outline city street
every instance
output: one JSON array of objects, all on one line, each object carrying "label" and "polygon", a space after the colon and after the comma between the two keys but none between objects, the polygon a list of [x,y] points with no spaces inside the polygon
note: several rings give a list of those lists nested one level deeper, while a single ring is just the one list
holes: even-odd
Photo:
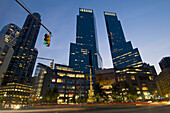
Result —
[{"label": "city street", "polygon": [[6,111],[1,110],[0,112],[3,113],[10,113],[8,112],[17,113],[43,113],[41,112],[46,113],[132,113],[130,112],[135,113],[169,113],[170,111],[170,105],[160,105],[148,106],[150,105],[144,106],[134,106],[130,105],[129,107],[129,105],[121,106],[114,106],[109,105],[105,106],[92,106],[84,107],[68,108],[60,108],[44,109],[28,110],[4,110]]},{"label": "city street", "polygon": [[170,113],[170,38],[170,12],[170,0],[79,0],[0,0],[0,82],[0,113]]}]

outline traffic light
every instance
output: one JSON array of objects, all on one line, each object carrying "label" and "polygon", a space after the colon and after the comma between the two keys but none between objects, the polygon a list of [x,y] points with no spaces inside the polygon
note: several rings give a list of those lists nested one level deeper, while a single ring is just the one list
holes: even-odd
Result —
[{"label": "traffic light", "polygon": [[48,47],[50,46],[50,42],[51,34],[46,34],[44,35],[45,39],[44,37],[44,43],[42,43]]},{"label": "traffic light", "polygon": [[50,68],[53,68],[54,63],[53,60],[50,64]]}]

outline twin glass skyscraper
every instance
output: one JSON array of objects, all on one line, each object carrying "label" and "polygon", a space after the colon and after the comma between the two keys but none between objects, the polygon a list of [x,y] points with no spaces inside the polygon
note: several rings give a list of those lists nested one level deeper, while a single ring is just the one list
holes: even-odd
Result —
[{"label": "twin glass skyscraper", "polygon": [[114,68],[119,69],[127,67],[141,67],[143,63],[138,50],[137,48],[133,49],[131,42],[126,42],[123,31],[121,25],[121,24],[117,17],[116,13],[104,12],[104,13],[106,24],[108,36],[110,47]]},{"label": "twin glass skyscraper", "polygon": [[97,41],[97,36],[95,22],[95,18],[93,12],[93,10],[80,8],[79,10],[79,14],[77,17],[77,24],[76,39],[76,43],[71,43],[70,48],[70,53],[69,66],[73,67],[76,71],[77,70],[81,71],[85,73],[89,73],[89,56],[88,54],[91,49],[92,57],[92,68],[93,74],[97,69],[102,67],[102,61],[101,57],[99,53]]},{"label": "twin glass skyscraper", "polygon": [[[69,65],[75,69],[78,70],[88,73],[89,71],[89,58],[88,53],[90,49],[92,52],[92,62],[93,72],[98,69],[102,67],[102,60],[99,53],[97,42],[97,38],[95,22],[93,11],[93,10],[79,8],[79,14],[77,17],[77,24],[76,39],[76,43],[71,43],[70,50],[70,52]],[[138,50],[137,48],[133,49],[131,42],[126,42],[122,28],[120,22],[117,17],[116,13],[104,12],[109,41],[113,64],[113,65],[115,69],[119,69],[127,67],[139,67],[143,64]]]}]

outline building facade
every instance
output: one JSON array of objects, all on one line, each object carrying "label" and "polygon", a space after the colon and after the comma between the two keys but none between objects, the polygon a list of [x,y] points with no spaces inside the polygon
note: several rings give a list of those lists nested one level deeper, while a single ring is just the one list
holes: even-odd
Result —
[{"label": "building facade", "polygon": [[15,83],[7,83],[7,85],[5,86],[0,87],[0,97],[3,98],[2,105],[2,106],[6,108],[10,107],[8,108],[14,108],[14,110],[16,106],[20,107],[18,109],[21,107],[24,107],[30,105],[32,102],[33,104],[33,99],[31,95],[34,93],[32,93],[33,89],[31,85],[30,85]]},{"label": "building facade", "polygon": [[85,74],[78,71],[73,70],[73,68],[65,65],[55,64],[55,68],[53,69],[52,69],[45,65],[40,63],[38,63],[35,74],[36,77],[37,75],[36,86],[36,96],[39,97],[43,97],[44,100],[48,90],[49,91],[51,89],[57,88],[59,92],[58,103],[63,103],[63,102],[67,103],[71,102],[71,101],[74,97],[76,100],[81,98],[83,100],[87,95],[87,91],[89,88],[86,83],[86,76]]},{"label": "building facade", "polygon": [[95,22],[95,18],[93,12],[93,10],[88,9],[84,9],[80,8],[79,10],[79,14],[77,17],[77,25],[76,30],[77,28],[76,35],[76,43],[71,43],[70,48],[69,66],[73,67],[75,70],[79,70],[85,73],[89,73],[89,56],[88,54],[91,49],[92,53],[92,68],[93,74],[97,69],[102,67],[102,60],[100,55],[99,52],[97,41],[97,36]]},{"label": "building facade", "polygon": [[5,42],[3,38],[1,38],[0,41],[0,86],[1,86],[3,79],[8,67],[14,51],[11,45],[6,42]]},{"label": "building facade", "polygon": [[[34,48],[36,42],[40,27],[40,23],[35,20],[34,18],[29,15],[28,15],[21,31],[18,38],[15,47],[14,45],[14,49],[13,58],[12,58],[7,70],[7,71],[4,77],[3,83],[4,85],[8,83],[9,82],[14,82],[23,83],[27,82],[27,80],[31,77],[33,69],[29,66],[33,66],[35,64],[35,60],[38,53]],[[33,14],[37,19],[41,21],[40,16],[41,15],[37,13],[33,13]]]},{"label": "building facade", "polygon": [[4,41],[8,43],[12,46],[15,46],[16,42],[17,39],[20,33],[20,31],[21,29],[16,25],[12,23],[11,23],[7,25],[3,27],[3,28],[0,32],[0,38],[6,40]]},{"label": "building facade", "polygon": [[147,100],[154,99],[157,95],[156,85],[155,84],[154,77],[151,73],[150,71],[146,71],[141,68],[136,68],[126,67],[128,68],[116,69],[107,69],[97,70],[96,73],[96,82],[100,84],[102,87],[103,91],[105,91],[105,93],[109,95],[107,96],[111,98],[113,85],[116,84],[121,84],[122,82],[126,82],[132,86],[136,88],[137,92],[140,96],[137,98],[140,100]]},{"label": "building facade", "polygon": [[117,17],[116,13],[104,12],[105,19],[106,25],[108,36],[110,47],[111,54],[114,68],[119,68],[134,67],[138,67],[142,66],[142,61],[141,57],[137,48],[133,49],[132,45],[130,41],[126,42],[122,27],[120,22]]},{"label": "building facade", "polygon": [[163,69],[161,73],[157,76],[156,80],[156,84],[160,95],[161,97],[170,98],[170,68],[167,68]]},{"label": "building facade", "polygon": [[164,68],[169,68],[170,66],[170,57],[164,57],[159,63],[159,65],[162,71]]}]

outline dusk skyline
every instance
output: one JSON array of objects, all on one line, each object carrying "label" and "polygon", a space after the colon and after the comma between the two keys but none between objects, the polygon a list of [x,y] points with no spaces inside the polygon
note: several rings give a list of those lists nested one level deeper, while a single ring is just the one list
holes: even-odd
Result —
[{"label": "dusk skyline", "polygon": [[[170,1],[168,0],[158,1],[160,0],[127,0],[129,1],[121,0],[100,0],[102,1],[94,0],[49,0],[51,1],[43,0],[29,1],[23,0],[33,14],[36,11],[41,14],[42,22],[52,33],[52,38],[50,47],[46,47],[43,43],[44,39],[44,34],[49,33],[41,26],[36,45],[35,47],[39,50],[39,57],[54,58],[56,63],[65,64],[69,64],[69,48],[71,42],[75,42],[76,32],[76,17],[79,12],[79,8],[93,9],[96,20],[96,24],[98,39],[99,50],[101,54],[103,61],[103,68],[111,68],[113,67],[111,58],[108,38],[105,24],[104,15],[104,11],[116,13],[122,25],[123,30],[127,41],[131,41],[134,48],[138,48],[143,61],[150,64],[155,66],[157,72],[159,75],[160,69],[158,63],[163,57],[170,56],[169,52],[170,48],[170,30],[170,12],[169,14],[170,6],[169,8]],[[28,13],[20,6],[13,0],[0,0],[0,31],[6,24],[13,23],[17,25],[21,28],[23,25]],[[37,60],[37,62],[46,63],[44,64],[50,65],[50,61]]]}]

